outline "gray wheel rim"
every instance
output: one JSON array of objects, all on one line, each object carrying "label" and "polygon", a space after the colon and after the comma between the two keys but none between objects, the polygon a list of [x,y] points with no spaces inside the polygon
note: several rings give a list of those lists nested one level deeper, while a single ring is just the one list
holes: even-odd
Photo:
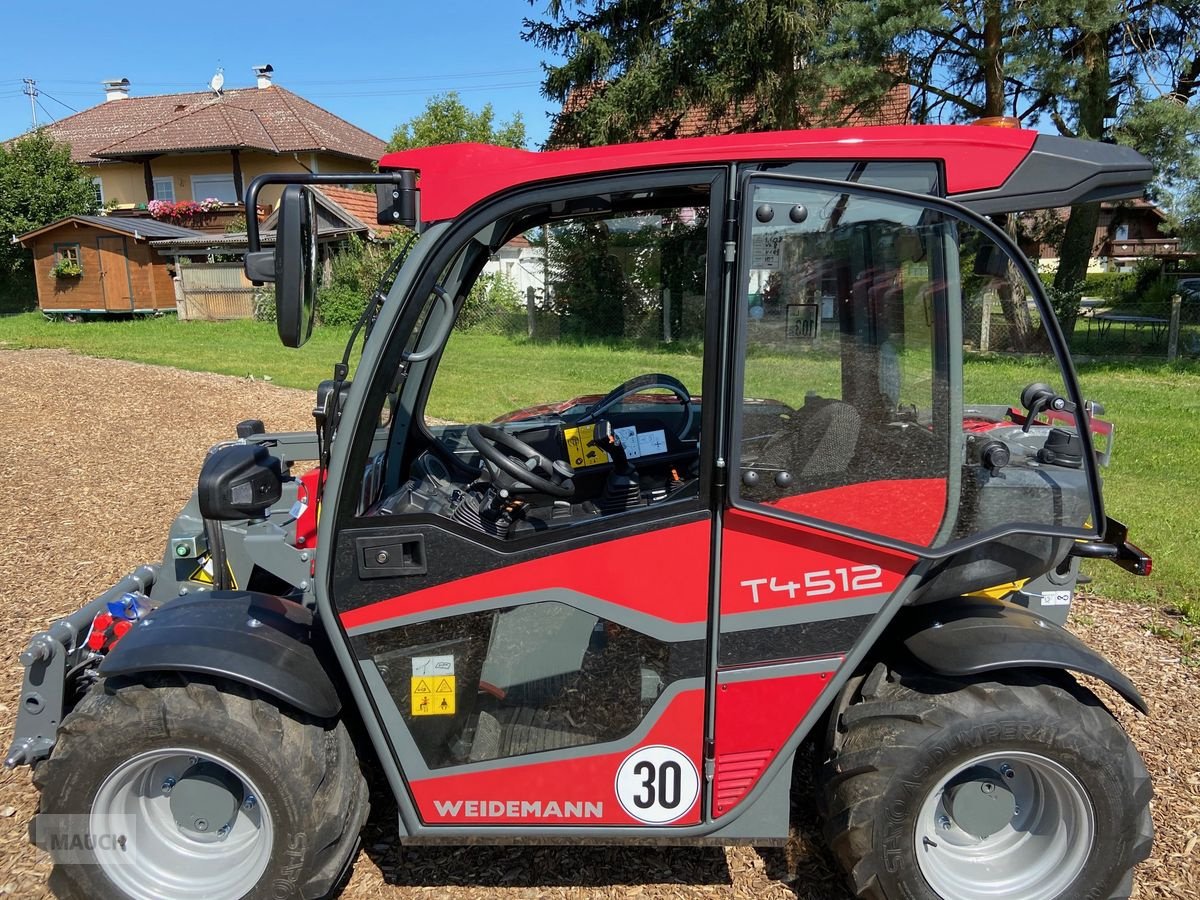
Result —
[{"label": "gray wheel rim", "polygon": [[[260,881],[270,859],[273,842],[273,826],[270,811],[256,785],[240,768],[218,755],[185,748],[166,748],[142,753],[119,765],[105,780],[94,799],[88,825],[95,844],[93,851],[98,863],[119,890],[135,900],[170,897],[174,900],[244,896]],[[209,833],[198,836],[177,826],[164,785],[169,778],[178,779],[197,759],[217,764],[241,782],[244,797],[255,799],[243,803],[229,823],[214,823]],[[221,824],[229,825],[222,834]]]},{"label": "gray wheel rim", "polygon": [[[1076,879],[1087,862],[1095,838],[1095,816],[1092,804],[1080,781],[1059,763],[1032,752],[980,754],[945,774],[923,801],[915,833],[916,860],[925,880],[939,896],[948,900],[1050,900],[1061,895]],[[946,788],[959,776],[976,766],[1001,771],[1018,807],[1011,821],[993,834],[982,837],[969,834],[954,821],[946,800]]]}]

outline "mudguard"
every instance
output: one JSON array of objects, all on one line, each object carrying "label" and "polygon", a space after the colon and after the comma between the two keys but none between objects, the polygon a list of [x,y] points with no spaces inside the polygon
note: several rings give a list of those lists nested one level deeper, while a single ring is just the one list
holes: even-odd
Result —
[{"label": "mudguard", "polygon": [[212,591],[172,599],[150,613],[118,642],[99,667],[100,674],[106,677],[133,675],[158,671],[173,671],[203,674],[245,684],[313,716],[330,719],[340,712],[340,696],[312,647],[313,613],[296,603],[265,594],[242,591]]},{"label": "mudguard", "polygon": [[952,676],[965,676],[1012,668],[1059,668],[1078,672],[1101,679],[1145,715],[1150,710],[1131,681],[1102,656],[1069,632],[1027,609],[1005,601],[980,598],[957,598],[912,608],[903,616],[903,644],[922,664],[937,673]]}]

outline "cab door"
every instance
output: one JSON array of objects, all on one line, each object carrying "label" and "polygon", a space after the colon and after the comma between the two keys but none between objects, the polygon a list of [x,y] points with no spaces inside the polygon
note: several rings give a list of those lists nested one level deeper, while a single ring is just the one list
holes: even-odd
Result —
[{"label": "cab door", "polygon": [[[1048,542],[1032,533],[1084,536],[1094,510],[1087,471],[1038,462],[1047,427],[1023,435],[1016,406],[1026,380],[1073,381],[1052,357],[1023,359],[1021,366],[972,354],[962,326],[988,293],[1022,284],[1011,253],[974,214],[934,198],[841,182],[759,174],[742,178],[736,330],[728,453],[731,471],[721,536],[713,816],[719,819],[739,810],[806,731],[900,607],[913,597],[919,570],[931,600],[1001,585],[1046,555]],[[1012,446],[1003,466],[989,464],[984,448],[1003,439]],[[989,553],[969,549],[996,540]]]},{"label": "cab door", "polygon": [[[716,342],[721,259],[721,190],[728,171],[712,168],[590,181],[502,200],[449,230],[425,267],[404,289],[415,300],[371,338],[387,345],[371,383],[346,472],[341,491],[330,597],[341,635],[367,689],[392,770],[402,779],[400,802],[403,825],[413,835],[458,827],[552,833],[581,827],[686,827],[702,820],[706,681],[708,671],[713,517],[712,463],[701,450],[713,446]],[[480,424],[517,439],[555,464],[541,474],[571,482],[570,493],[547,495],[488,466],[470,426]],[[534,277],[511,302],[504,261],[512,259]],[[594,442],[605,423],[620,439],[622,462]],[[446,344],[424,359],[430,335],[448,332]],[[446,297],[453,301],[454,329],[445,328]]]}]

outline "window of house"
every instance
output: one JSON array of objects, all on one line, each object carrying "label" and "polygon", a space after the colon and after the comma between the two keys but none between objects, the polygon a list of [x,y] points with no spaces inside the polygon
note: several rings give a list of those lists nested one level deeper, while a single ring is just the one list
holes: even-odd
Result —
[{"label": "window of house", "polygon": [[92,180],[93,189],[95,198],[95,204],[97,209],[103,209],[105,202],[104,193],[101,179],[95,176]]},{"label": "window of house", "polygon": [[174,178],[169,177],[155,177],[153,180],[154,200],[175,202]]},{"label": "window of house", "polygon": [[214,198],[226,203],[237,203],[242,200],[238,195],[232,175],[204,175],[191,177],[193,199],[198,201],[210,198]]},{"label": "window of house", "polygon": [[1116,226],[1114,234],[1115,240],[1120,241],[1128,241],[1130,238],[1130,230],[1128,224],[1121,224]]}]

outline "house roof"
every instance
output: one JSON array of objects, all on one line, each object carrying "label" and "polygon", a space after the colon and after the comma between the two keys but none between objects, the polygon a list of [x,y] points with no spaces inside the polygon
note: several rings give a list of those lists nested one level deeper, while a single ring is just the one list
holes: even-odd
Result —
[{"label": "house roof", "polygon": [[[646,126],[643,136],[647,138],[682,138],[724,134],[745,130],[744,123],[755,110],[756,101],[748,98],[739,102],[726,113],[714,118],[708,110],[698,105],[687,109],[677,119],[673,116],[657,116]],[[876,108],[871,110],[851,109],[838,127],[905,125],[911,124],[910,112],[911,88],[908,84],[898,83],[890,88]],[[572,146],[567,140],[562,128],[562,117],[582,110],[595,95],[606,87],[605,81],[574,90],[568,97],[559,116],[555,117],[547,144],[547,149],[566,149]],[[814,118],[812,109],[797,103],[801,123]],[[831,105],[842,98],[840,92],[832,91],[826,103]]]},{"label": "house roof", "polygon": [[137,240],[191,238],[205,236],[203,232],[148,218],[140,218],[91,215],[77,215],[64,218],[18,237],[17,241],[23,242],[70,223],[92,226],[107,230],[132,236]]},{"label": "house roof", "polygon": [[350,158],[374,161],[385,151],[386,142],[280,86],[231,90],[215,96],[211,91],[134,97],[102,103],[46,126],[45,130],[57,140],[70,143],[75,162],[90,163],[164,153],[246,149],[276,154],[299,152],[325,152]]}]

